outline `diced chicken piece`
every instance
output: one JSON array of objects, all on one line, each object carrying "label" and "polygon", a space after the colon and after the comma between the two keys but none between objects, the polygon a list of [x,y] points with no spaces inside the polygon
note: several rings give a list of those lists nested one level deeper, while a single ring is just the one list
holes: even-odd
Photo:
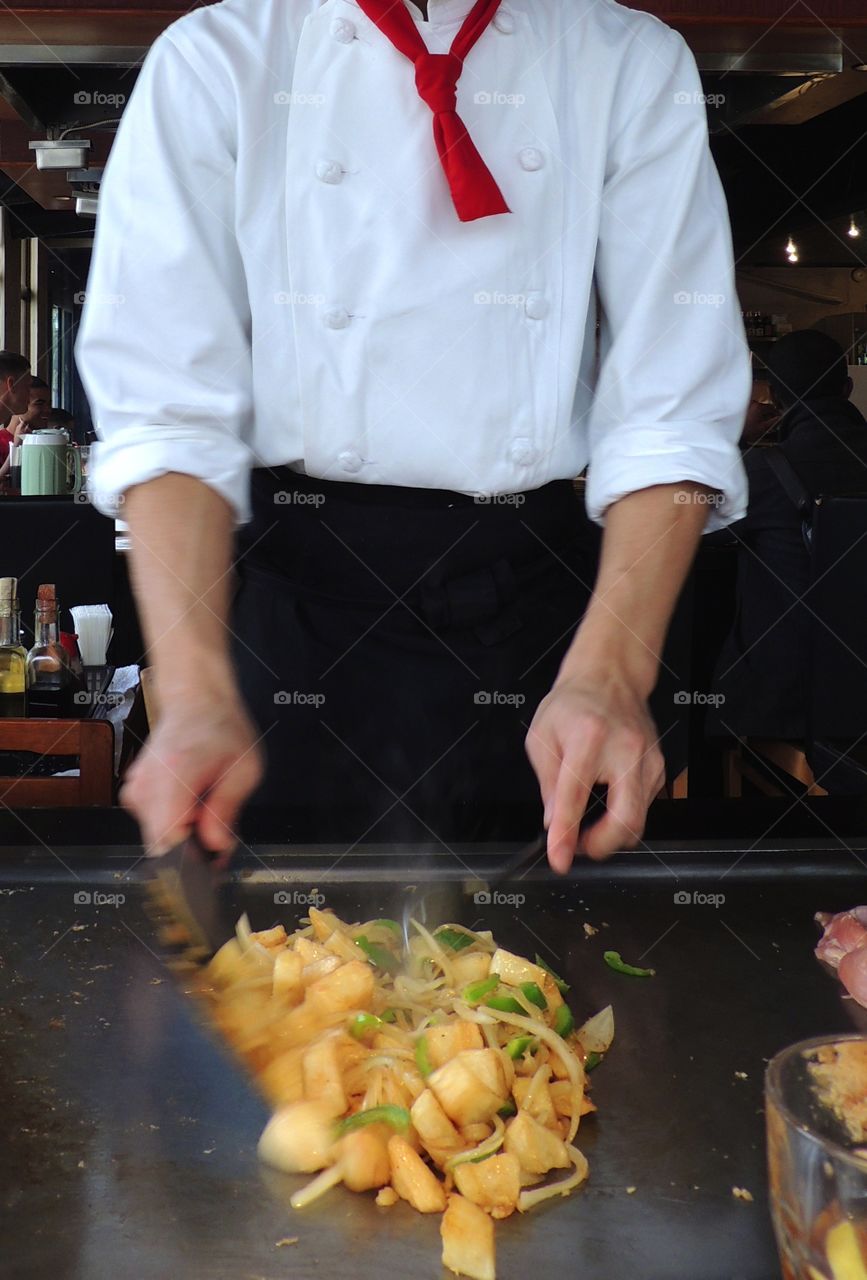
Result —
[{"label": "diced chicken piece", "polygon": [[485,1051],[472,1050],[460,1054],[434,1071],[428,1078],[427,1083],[447,1115],[459,1127],[470,1124],[488,1121],[503,1104],[503,1095],[489,1087],[467,1061],[473,1054]]},{"label": "diced chicken piece", "polygon": [[443,1164],[448,1155],[463,1149],[464,1143],[460,1134],[446,1114],[432,1091],[426,1087],[414,1102],[410,1110],[413,1127],[423,1147],[437,1164]]},{"label": "diced chicken piece", "polygon": [[288,1001],[297,1003],[303,998],[304,990],[302,982],[303,960],[295,951],[284,949],[276,953],[273,974],[273,994]]},{"label": "diced chicken piece", "polygon": [[302,982],[305,987],[309,986],[340,968],[344,962],[340,957],[329,952],[322,958],[304,966],[302,970]]},{"label": "diced chicken piece", "polygon": [[[572,1086],[570,1081],[557,1081],[548,1085],[549,1092],[554,1105],[556,1116],[571,1118],[572,1112]],[[598,1109],[585,1092],[582,1097],[579,1109],[579,1117]]]},{"label": "diced chicken piece", "polygon": [[281,1054],[275,1058],[258,1074],[257,1081],[263,1093],[272,1106],[280,1106],[300,1101],[304,1098],[304,1086],[302,1068],[303,1051],[300,1047]]},{"label": "diced chicken piece", "polygon": [[515,1154],[505,1153],[493,1156],[477,1163],[469,1162],[458,1165],[454,1170],[454,1180],[460,1194],[497,1218],[509,1216],[516,1209],[521,1187],[519,1160]]},{"label": "diced chicken piece", "polygon": [[294,944],[294,950],[301,956],[304,966],[307,966],[332,955],[324,945],[309,938],[303,937],[297,937]]},{"label": "diced chicken piece", "polygon": [[508,1095],[514,1074],[511,1061],[506,1059],[496,1049],[487,1048],[479,1050],[466,1051],[460,1055],[474,1073],[487,1087],[501,1096],[504,1101]]},{"label": "diced chicken piece", "polygon": [[325,943],[327,950],[345,961],[354,961],[359,959],[360,953],[359,949],[352,937],[336,928],[329,936]]},{"label": "diced chicken piece", "polygon": [[815,949],[817,958],[836,968],[840,979],[850,996],[861,1005],[867,1007],[867,907],[861,906],[832,916],[827,913],[817,913],[815,919],[825,930]]},{"label": "diced chicken piece", "polygon": [[300,1101],[280,1109],[271,1117],[259,1141],[258,1154],[264,1162],[286,1172],[316,1172],[332,1162],[334,1155],[333,1115],[327,1107],[312,1101]]},{"label": "diced chicken piece", "polygon": [[285,947],[287,940],[287,935],[284,926],[280,924],[268,930],[253,932],[250,934],[251,941],[256,942],[267,948]]},{"label": "diced chicken piece", "polygon": [[455,984],[458,989],[475,982],[485,979],[489,974],[491,958],[489,954],[477,952],[463,952],[456,955],[451,962],[452,972]]},{"label": "diced chicken piece", "polygon": [[228,986],[245,976],[244,953],[237,937],[231,937],[215,954],[207,966],[208,977],[217,986]]},{"label": "diced chicken piece", "polygon": [[507,1124],[504,1145],[505,1152],[516,1157],[523,1171],[543,1175],[555,1168],[568,1168],[571,1162],[565,1143],[554,1133],[540,1124],[529,1112],[522,1111]]},{"label": "diced chicken piece", "polygon": [[396,1134],[388,1140],[388,1152],[391,1169],[391,1180],[395,1190],[418,1211],[424,1213],[442,1212],[446,1206],[446,1198],[444,1188],[434,1174],[404,1138]]},{"label": "diced chicken piece", "polygon": [[436,1068],[451,1060],[459,1052],[472,1049],[482,1049],[484,1045],[481,1029],[477,1024],[461,1020],[438,1026],[429,1027],[425,1033],[431,1067]]},{"label": "diced chicken piece", "polygon": [[368,963],[355,960],[340,964],[332,973],[320,978],[308,987],[306,999],[309,1005],[325,1015],[334,1012],[367,1009],[373,999],[375,983],[373,971]]},{"label": "diced chicken piece", "polygon": [[302,1070],[305,1096],[326,1106],[333,1117],[340,1116],[347,1108],[347,1098],[343,1083],[338,1041],[335,1036],[324,1036],[307,1048],[302,1057]]},{"label": "diced chicken piece", "polygon": [[547,1084],[539,1084],[533,1089],[534,1080],[525,1077],[516,1077],[512,1087],[512,1093],[519,1110],[525,1110],[543,1125],[550,1128],[554,1127],[556,1119],[554,1105]]},{"label": "diced chicken piece", "polygon": [[[569,1073],[564,1064],[564,1061],[561,1055],[552,1052],[549,1059],[553,1076],[559,1080],[569,1080]],[[567,1046],[573,1053],[580,1065],[583,1058],[583,1050],[578,1042],[570,1038],[566,1042]],[[579,1074],[582,1069],[579,1064]]]},{"label": "diced chicken piece", "polygon": [[832,915],[821,912],[816,914],[815,919],[823,928],[824,932],[814,952],[818,958],[836,968],[843,956],[855,950],[867,945],[867,907],[857,907],[852,909]]},{"label": "diced chicken piece", "polygon": [[334,931],[343,929],[342,923],[333,911],[327,910],[323,911],[312,906],[307,913],[317,942],[326,943]]},{"label": "diced chicken piece", "polygon": [[491,959],[490,974],[498,974],[502,983],[516,987],[525,982],[535,982],[541,989],[549,975],[538,965],[522,957],[500,948],[494,954]]},{"label": "diced chicken piece", "polygon": [[476,1280],[496,1280],[494,1229],[492,1218],[476,1205],[458,1194],[451,1194],[448,1199],[448,1205],[441,1221],[441,1236],[443,1244],[442,1259],[443,1266],[455,1273]]},{"label": "diced chicken piece", "polygon": [[229,992],[214,1010],[214,1018],[223,1035],[243,1054],[253,1047],[263,1046],[269,1041],[272,1022],[272,1015],[269,1007],[270,993],[266,990],[249,989]]},{"label": "diced chicken piece", "polygon": [[465,1125],[460,1131],[464,1147],[470,1147],[479,1144],[487,1139],[493,1131],[493,1127],[489,1124],[483,1123]]},{"label": "diced chicken piece", "polygon": [[344,1183],[350,1190],[359,1192],[381,1188],[389,1182],[391,1177],[391,1166],[387,1146],[388,1138],[385,1126],[373,1125],[346,1134],[337,1144],[337,1158],[342,1166]]}]

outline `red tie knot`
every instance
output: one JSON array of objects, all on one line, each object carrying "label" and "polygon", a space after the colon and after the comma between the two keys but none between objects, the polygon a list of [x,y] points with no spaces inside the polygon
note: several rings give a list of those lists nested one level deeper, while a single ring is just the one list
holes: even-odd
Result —
[{"label": "red tie knot", "polygon": [[419,56],[415,63],[415,79],[418,93],[434,114],[456,111],[456,85],[462,69],[462,60],[452,53],[436,54],[425,52]]}]

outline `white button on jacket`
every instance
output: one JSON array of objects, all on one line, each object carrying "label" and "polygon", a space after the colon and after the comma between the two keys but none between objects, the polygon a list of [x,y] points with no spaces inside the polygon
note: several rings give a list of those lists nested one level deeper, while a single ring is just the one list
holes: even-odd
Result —
[{"label": "white button on jacket", "polygon": [[[737,445],[750,391],[749,358],[736,294],[727,206],[709,150],[700,76],[682,37],[650,15],[602,0],[508,0],[465,59],[457,107],[512,212],[461,224],[434,148],[431,112],[416,93],[412,66],[351,0],[224,0],[181,17],[155,41],[127,105],[102,181],[95,250],[76,355],[101,439],[90,483],[95,502],[109,512],[124,489],[172,470],[200,477],[247,518],[250,467],[288,463],[315,476],[493,494],[527,489],[589,469],[587,500],[593,518],[631,490],[689,479],[722,489],[726,501],[712,510],[715,525],[745,514],[745,483]],[[430,21],[405,0],[431,52],[446,52],[472,0],[430,0]]]}]

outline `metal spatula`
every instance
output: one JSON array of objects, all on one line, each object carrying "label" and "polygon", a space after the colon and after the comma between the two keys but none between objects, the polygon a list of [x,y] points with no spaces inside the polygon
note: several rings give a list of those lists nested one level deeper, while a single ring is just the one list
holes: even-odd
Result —
[{"label": "metal spatula", "polygon": [[215,856],[203,848],[195,834],[190,835],[155,862],[154,886],[159,903],[180,935],[185,930],[192,946],[202,958],[211,956],[234,935],[234,919],[226,899],[224,875],[214,869]]}]

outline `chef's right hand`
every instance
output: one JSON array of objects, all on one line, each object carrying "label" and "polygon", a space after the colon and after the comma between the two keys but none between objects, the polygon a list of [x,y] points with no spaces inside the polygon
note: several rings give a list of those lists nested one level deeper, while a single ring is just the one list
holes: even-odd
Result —
[{"label": "chef's right hand", "polygon": [[238,698],[227,701],[224,687],[219,696],[187,697],[164,708],[155,729],[129,771],[121,793],[121,802],[138,820],[149,856],[162,855],[195,830],[204,847],[222,855],[226,861],[236,845],[235,827],[242,807],[262,779],[264,760],[257,733]]}]

